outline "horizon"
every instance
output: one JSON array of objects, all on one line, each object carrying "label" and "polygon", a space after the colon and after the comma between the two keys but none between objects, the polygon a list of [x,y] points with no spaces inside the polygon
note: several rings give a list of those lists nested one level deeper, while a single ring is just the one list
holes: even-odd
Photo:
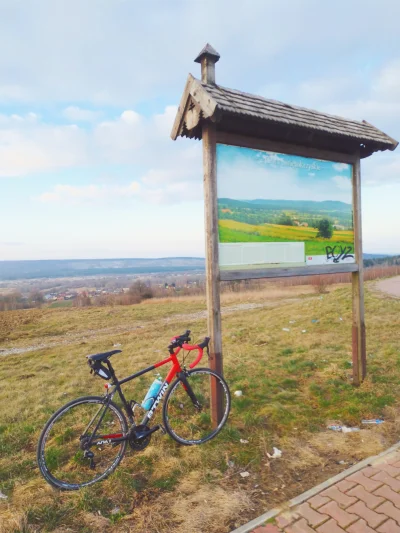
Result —
[{"label": "horizon", "polygon": [[[67,257],[55,259],[44,258],[42,259],[20,259],[16,260],[10,259],[0,259],[0,263],[11,262],[23,262],[58,261],[98,261],[105,260],[109,261],[116,260],[152,260],[175,259],[184,259],[205,260],[205,256],[164,256],[160,257],[85,257],[81,258]],[[398,253],[376,252],[363,250],[363,255],[378,255],[387,256],[387,257],[400,255],[400,249]]]},{"label": "horizon", "polygon": [[[11,0],[6,0],[7,17],[0,17],[0,44],[8,52],[0,57],[0,228],[0,259],[9,261],[146,257],[204,256],[205,251],[202,152],[201,142],[191,139],[171,140],[170,133],[189,71],[200,79],[200,66],[192,62],[207,41],[222,55],[216,66],[217,84],[294,105],[357,120],[366,120],[395,139],[400,139],[400,39],[397,21],[400,16],[400,2],[385,0],[386,8],[356,0],[350,4],[341,0],[332,5],[315,0],[293,1],[290,5],[254,0],[247,11],[240,2],[203,0],[203,14],[210,10],[215,14],[212,23],[200,24],[198,5],[177,0],[167,7],[161,3],[140,5],[113,0],[100,4],[95,0],[72,1],[62,9],[50,0],[22,6]],[[400,253],[400,213],[397,205],[400,194],[400,150],[374,154],[361,162],[362,189],[363,247],[376,253]],[[271,190],[278,194],[279,180]],[[304,32],[311,19],[312,31]]]}]

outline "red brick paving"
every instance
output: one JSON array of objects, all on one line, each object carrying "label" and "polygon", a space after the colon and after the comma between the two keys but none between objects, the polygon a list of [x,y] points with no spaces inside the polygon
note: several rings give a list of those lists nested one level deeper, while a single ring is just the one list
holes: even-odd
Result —
[{"label": "red brick paving", "polygon": [[372,464],[351,475],[339,482],[315,495],[303,503],[284,512],[275,519],[275,523],[270,523],[255,529],[250,533],[400,533],[400,451],[395,451],[384,457],[376,459]]}]

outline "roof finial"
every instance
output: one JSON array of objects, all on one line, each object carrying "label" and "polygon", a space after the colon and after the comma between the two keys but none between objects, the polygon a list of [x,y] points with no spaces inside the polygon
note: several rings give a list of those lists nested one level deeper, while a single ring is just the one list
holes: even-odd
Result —
[{"label": "roof finial", "polygon": [[218,52],[208,43],[207,43],[201,51],[194,61],[201,64],[201,72],[202,82],[208,84],[215,84],[215,63],[219,60],[220,56]]}]

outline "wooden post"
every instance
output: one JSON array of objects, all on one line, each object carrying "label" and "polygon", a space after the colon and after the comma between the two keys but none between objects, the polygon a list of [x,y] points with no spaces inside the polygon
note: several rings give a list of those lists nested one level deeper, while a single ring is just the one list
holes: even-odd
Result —
[{"label": "wooden post", "polygon": [[363,261],[362,239],[361,202],[361,186],[360,159],[359,156],[353,166],[353,209],[355,253],[355,259],[359,266],[358,272],[352,272],[352,288],[353,310],[352,337],[353,384],[359,386],[365,377],[367,372],[366,353],[366,337],[364,311]]},{"label": "wooden post", "polygon": [[[206,259],[206,293],[208,320],[208,332],[211,338],[209,367],[223,374],[220,298],[219,273],[219,254],[218,223],[217,188],[216,161],[216,124],[210,121],[205,121],[202,128],[204,187],[205,217]],[[220,55],[208,44],[194,61],[202,63],[202,82],[207,83],[215,83],[215,64]],[[223,415],[222,394],[219,383],[213,378],[211,382],[212,418],[214,426],[217,426]]]}]

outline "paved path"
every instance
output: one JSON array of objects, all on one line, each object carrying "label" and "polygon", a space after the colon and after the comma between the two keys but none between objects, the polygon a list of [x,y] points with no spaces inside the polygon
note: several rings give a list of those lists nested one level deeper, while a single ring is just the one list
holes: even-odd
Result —
[{"label": "paved path", "polygon": [[351,474],[288,511],[281,513],[264,526],[257,527],[251,533],[400,533],[400,452],[396,450],[371,462],[371,464]]},{"label": "paved path", "polygon": [[395,276],[397,277],[394,277],[378,281],[375,286],[377,289],[390,295],[396,297],[400,298],[400,276]]}]

